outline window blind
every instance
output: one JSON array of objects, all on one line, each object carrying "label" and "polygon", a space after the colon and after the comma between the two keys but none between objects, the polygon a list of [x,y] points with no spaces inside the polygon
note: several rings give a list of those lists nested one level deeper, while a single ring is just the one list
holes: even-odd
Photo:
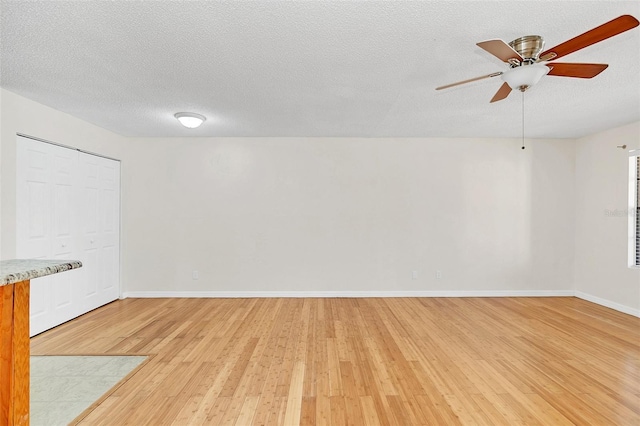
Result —
[{"label": "window blind", "polygon": [[636,209],[635,216],[635,265],[640,267],[640,155],[636,157],[636,166],[635,193],[636,197],[635,204]]}]

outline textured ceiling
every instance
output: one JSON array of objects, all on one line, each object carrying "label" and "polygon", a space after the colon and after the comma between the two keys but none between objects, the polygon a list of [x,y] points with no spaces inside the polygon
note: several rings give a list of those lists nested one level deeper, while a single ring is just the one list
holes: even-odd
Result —
[{"label": "textured ceiling", "polygon": [[[549,48],[625,13],[640,17],[640,2],[592,1],[490,1],[386,1],[306,2],[278,1],[243,2],[237,1],[125,1],[41,2],[1,0],[1,87],[126,136],[191,136],[514,137],[521,136],[521,94],[515,91],[504,101],[488,104],[502,82],[499,77],[436,92],[437,86],[506,69],[505,65],[475,45],[479,41],[498,37],[506,41],[528,34],[543,35]],[[591,80],[546,76],[526,94],[526,137],[554,138],[577,137],[640,119],[640,32],[639,27],[563,58],[563,62],[610,63],[608,70]],[[172,116],[177,111],[197,112],[209,118],[201,128],[193,130],[183,129]]]}]

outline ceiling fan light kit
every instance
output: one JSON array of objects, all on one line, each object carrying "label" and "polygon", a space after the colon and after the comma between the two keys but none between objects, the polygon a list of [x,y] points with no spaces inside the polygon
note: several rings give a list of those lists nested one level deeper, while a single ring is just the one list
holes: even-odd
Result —
[{"label": "ceiling fan light kit", "polygon": [[507,65],[510,69],[438,87],[436,91],[500,75],[504,83],[491,100],[492,103],[506,98],[512,90],[519,90],[523,92],[537,83],[546,75],[577,78],[593,78],[607,68],[608,64],[574,63],[561,63],[551,62],[564,56],[639,26],[639,21],[631,15],[623,15],[608,22],[590,30],[567,41],[544,51],[544,40],[541,36],[535,35],[523,36],[512,41],[508,44],[498,38],[477,43],[478,46],[495,56]]},{"label": "ceiling fan light kit", "polygon": [[524,65],[512,68],[501,75],[502,80],[506,82],[512,90],[519,90],[523,92],[534,85],[545,75],[549,73],[550,69],[548,66],[537,64],[532,64],[530,65]]}]

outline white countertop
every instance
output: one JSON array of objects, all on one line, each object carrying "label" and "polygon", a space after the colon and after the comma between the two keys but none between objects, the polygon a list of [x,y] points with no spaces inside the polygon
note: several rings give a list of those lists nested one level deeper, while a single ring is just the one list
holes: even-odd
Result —
[{"label": "white countertop", "polygon": [[12,260],[0,261],[0,286],[2,286],[62,272],[82,267],[82,262],[75,260],[53,260],[31,259],[16,259]]}]

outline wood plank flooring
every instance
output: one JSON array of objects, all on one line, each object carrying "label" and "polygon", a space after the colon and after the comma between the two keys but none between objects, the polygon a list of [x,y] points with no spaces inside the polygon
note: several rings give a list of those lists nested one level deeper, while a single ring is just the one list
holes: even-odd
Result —
[{"label": "wood plank flooring", "polygon": [[128,299],[112,303],[32,339],[32,354],[152,354],[150,361],[86,415],[79,424],[104,425],[299,425],[479,425],[609,425],[640,425],[640,319],[575,298],[365,298],[359,299]]}]

